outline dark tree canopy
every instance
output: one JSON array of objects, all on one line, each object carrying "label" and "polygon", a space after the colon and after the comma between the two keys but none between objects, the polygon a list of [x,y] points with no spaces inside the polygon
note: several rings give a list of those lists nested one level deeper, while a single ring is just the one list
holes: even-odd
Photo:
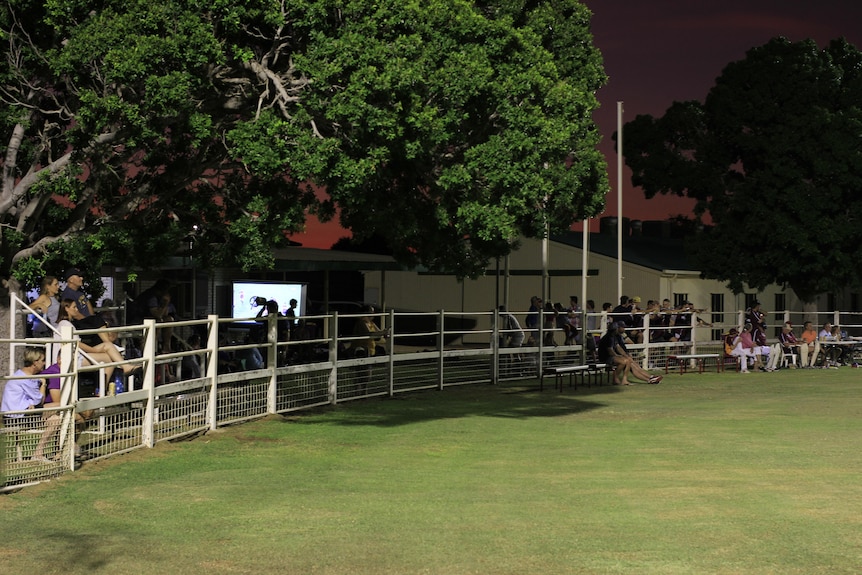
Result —
[{"label": "dark tree canopy", "polygon": [[589,31],[589,11],[576,0],[553,0],[549,2],[436,0],[425,1],[315,0],[300,3],[274,0],[12,0],[0,10],[0,36],[7,58],[0,65],[0,125],[4,131],[3,184],[0,193],[0,276],[14,273],[26,280],[59,270],[68,262],[93,268],[103,263],[121,263],[131,268],[155,267],[179,245],[190,245],[201,265],[238,265],[247,269],[271,266],[271,250],[303,227],[309,212],[325,220],[336,216],[359,238],[381,235],[400,260],[467,275],[481,273],[489,259],[505,253],[516,237],[566,229],[575,221],[601,213],[608,183],[592,116],[605,75]]},{"label": "dark tree canopy", "polygon": [[758,290],[774,283],[790,285],[802,300],[810,303],[818,294],[859,284],[862,255],[862,53],[844,40],[835,40],[822,50],[812,40],[795,43],[779,38],[748,52],[744,60],[728,64],[703,102],[674,103],[660,119],[642,115],[625,125],[625,158],[633,173],[633,184],[643,188],[648,198],[660,193],[696,198],[696,217],[710,215],[713,227],[691,238],[692,253],[706,277],[727,281],[732,290],[741,292],[745,285]]}]

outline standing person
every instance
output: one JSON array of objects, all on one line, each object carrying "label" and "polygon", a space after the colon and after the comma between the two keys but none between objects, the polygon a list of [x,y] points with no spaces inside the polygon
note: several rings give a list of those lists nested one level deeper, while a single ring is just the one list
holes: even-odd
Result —
[{"label": "standing person", "polygon": [[761,303],[756,300],[752,302],[751,307],[746,310],[746,322],[752,324],[752,330],[759,329],[765,332],[766,328],[765,318],[768,313],[761,309]]},{"label": "standing person", "polygon": [[530,341],[528,341],[528,345],[534,345],[538,342],[539,334],[539,319],[543,301],[539,296],[531,296],[531,304],[525,322],[526,329],[530,332]]},{"label": "standing person", "polygon": [[355,357],[372,357],[378,355],[385,355],[387,350],[379,343],[384,337],[388,337],[388,330],[381,330],[374,321],[371,316],[374,310],[373,306],[367,306],[365,309],[365,314],[358,319],[355,325],[353,335],[364,338],[352,342],[351,347]]},{"label": "standing person", "polygon": [[630,301],[628,296],[624,295],[620,297],[620,302],[612,311],[612,321],[617,323],[622,322],[626,327],[630,327],[633,325],[632,306],[633,305]]},{"label": "standing person", "polygon": [[57,296],[60,290],[59,285],[59,280],[54,276],[45,276],[41,282],[40,291],[40,295],[30,305],[31,308],[38,312],[33,325],[33,335],[36,337],[52,337],[53,335],[51,327],[55,326],[57,322],[57,317],[60,306],[60,301]]},{"label": "standing person", "polygon": [[498,311],[498,316],[500,319],[500,333],[501,347],[505,347],[518,348],[522,346],[525,338],[524,331],[515,316],[508,312],[505,306],[501,305]]},{"label": "standing person", "polygon": [[567,315],[570,319],[569,322],[574,329],[575,336],[573,340],[577,343],[581,343],[582,339],[580,334],[581,330],[581,320],[582,310],[579,304],[578,296],[572,295],[571,294],[569,306],[567,310]]},{"label": "standing person", "polygon": [[171,300],[170,288],[172,283],[167,278],[160,278],[149,288],[141,293],[136,300],[137,306],[137,321],[144,319],[154,319],[157,324],[168,324],[158,326],[157,330],[159,337],[160,349],[161,353],[172,353],[173,328],[170,324],[176,320],[177,312],[175,307]]},{"label": "standing person", "polygon": [[83,285],[83,278],[79,269],[72,267],[66,270],[65,277],[66,285],[61,295],[61,299],[74,301],[83,317],[89,316],[95,314],[92,304],[87,296],[81,289]]},{"label": "standing person", "polygon": [[287,319],[288,318],[289,325],[291,336],[295,330],[297,326],[297,321],[296,310],[298,303],[296,299],[290,299],[288,308],[286,314]]}]

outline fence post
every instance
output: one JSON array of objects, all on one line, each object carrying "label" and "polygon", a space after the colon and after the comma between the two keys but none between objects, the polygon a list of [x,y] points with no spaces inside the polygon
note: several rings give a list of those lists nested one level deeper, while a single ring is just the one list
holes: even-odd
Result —
[{"label": "fence post", "polygon": [[388,326],[390,337],[389,337],[388,370],[388,378],[389,396],[394,397],[394,366],[395,362],[394,359],[395,353],[394,346],[395,342],[394,321],[395,314],[394,309],[389,309]]},{"label": "fence post", "polygon": [[500,355],[499,351],[500,335],[500,312],[497,308],[493,309],[490,317],[492,330],[491,337],[492,362],[491,367],[491,377],[493,386],[499,384],[499,369]]},{"label": "fence post", "polygon": [[210,430],[216,430],[218,425],[217,416],[217,407],[218,391],[217,387],[218,377],[218,338],[219,324],[217,315],[208,315],[208,324],[207,355],[209,358],[206,376],[210,384],[210,394],[207,413]]},{"label": "fence post", "polygon": [[437,323],[438,339],[437,343],[438,355],[437,375],[438,381],[438,390],[443,390],[444,386],[444,359],[445,339],[444,335],[445,319],[445,310],[440,309],[437,318]]},{"label": "fence post", "polygon": [[157,339],[156,330],[156,323],[154,319],[147,319],[143,321],[145,337],[144,342],[143,356],[145,360],[143,382],[143,389],[147,391],[147,399],[145,406],[142,424],[142,444],[150,448],[154,446],[155,406],[155,377],[156,363],[155,365]]},{"label": "fence post", "polygon": [[[73,327],[65,324],[61,329],[61,338],[64,342],[61,346],[58,354],[61,367],[61,395],[60,404],[65,407],[76,402],[79,396],[78,383],[77,341],[72,338]],[[75,418],[76,410],[72,408],[71,412],[63,412],[61,429],[59,437],[59,445],[62,451],[64,443],[69,437],[74,444],[75,438]],[[66,463],[71,471],[75,471],[75,456],[74,447],[68,450],[69,457]],[[64,374],[72,374],[67,377],[63,377]]]},{"label": "fence post", "polygon": [[643,341],[644,349],[644,354],[641,367],[644,369],[650,369],[650,357],[651,347],[650,314],[645,313],[643,316],[643,330],[642,332],[644,337]]},{"label": "fence post", "polygon": [[269,348],[266,365],[271,373],[267,396],[267,412],[274,415],[277,411],[277,390],[278,344],[278,314],[267,314],[267,325],[268,329],[267,338]]},{"label": "fence post", "polygon": [[332,366],[329,373],[328,388],[329,402],[334,405],[336,404],[338,399],[337,392],[338,372],[337,368],[338,362],[338,313],[336,310],[329,319],[330,323],[329,335],[329,361]]}]

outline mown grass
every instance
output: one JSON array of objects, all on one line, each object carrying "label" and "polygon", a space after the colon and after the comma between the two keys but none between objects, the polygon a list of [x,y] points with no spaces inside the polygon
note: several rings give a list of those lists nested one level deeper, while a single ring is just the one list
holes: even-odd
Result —
[{"label": "mown grass", "polygon": [[862,564],[861,370],[846,369],[747,374],[669,375],[661,385],[538,392],[536,385],[469,386],[350,404],[285,418],[273,417],[196,438],[95,463],[59,480],[0,498],[4,529],[0,545],[0,573],[363,574],[552,574],[858,573]]}]

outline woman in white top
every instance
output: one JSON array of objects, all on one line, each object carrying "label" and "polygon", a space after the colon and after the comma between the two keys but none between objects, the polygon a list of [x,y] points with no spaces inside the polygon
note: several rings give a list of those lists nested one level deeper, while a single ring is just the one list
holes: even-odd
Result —
[{"label": "woman in white top", "polygon": [[[78,349],[84,352],[96,363],[109,363],[125,361],[116,346],[109,341],[94,341],[84,342],[77,334],[74,338],[78,340]],[[70,325],[74,328],[74,322],[85,319],[74,300],[64,299],[59,310],[57,325],[58,329],[65,325]],[[123,372],[127,374],[135,370],[138,366],[125,363],[122,367]],[[105,368],[105,375],[107,380],[111,380],[114,370],[114,366]],[[83,355],[79,355],[79,365],[90,365]],[[55,338],[60,338],[60,334],[56,334]]]}]

